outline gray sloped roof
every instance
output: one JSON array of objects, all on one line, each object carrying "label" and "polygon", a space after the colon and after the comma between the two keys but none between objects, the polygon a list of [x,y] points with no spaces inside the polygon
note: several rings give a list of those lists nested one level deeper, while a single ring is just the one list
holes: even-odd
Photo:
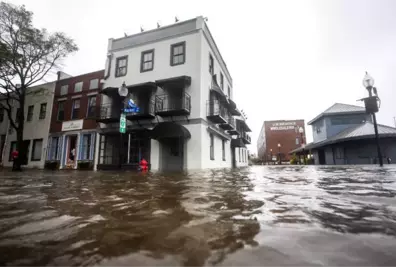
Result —
[{"label": "gray sloped roof", "polygon": [[[352,140],[366,139],[375,138],[374,124],[368,121],[359,125],[348,128],[341,132],[325,140],[315,143],[310,143],[306,145],[304,149],[309,150],[309,149],[318,148],[323,146]],[[379,137],[396,137],[396,128],[384,125],[378,124],[378,129]],[[302,150],[302,148],[298,148],[290,152],[291,153],[298,152]]]},{"label": "gray sloped roof", "polygon": [[310,121],[309,120],[308,125],[310,125],[321,118],[322,117],[326,115],[345,114],[364,113],[365,113],[365,109],[364,107],[346,104],[338,103],[336,103],[330,107],[320,114]]}]

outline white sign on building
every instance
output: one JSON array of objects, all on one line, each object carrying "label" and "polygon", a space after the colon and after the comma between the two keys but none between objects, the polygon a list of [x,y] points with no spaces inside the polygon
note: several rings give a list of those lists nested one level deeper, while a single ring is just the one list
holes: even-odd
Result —
[{"label": "white sign on building", "polygon": [[62,124],[62,131],[66,131],[81,130],[83,127],[83,119],[79,120],[67,121],[64,121]]},{"label": "white sign on building", "polygon": [[286,130],[294,130],[296,126],[296,122],[279,122],[277,123],[273,123],[271,127],[270,128],[271,131]]}]

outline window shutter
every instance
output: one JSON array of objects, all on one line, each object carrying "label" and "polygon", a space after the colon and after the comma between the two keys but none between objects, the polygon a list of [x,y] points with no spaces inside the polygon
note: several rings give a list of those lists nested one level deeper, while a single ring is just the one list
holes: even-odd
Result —
[{"label": "window shutter", "polygon": [[79,140],[78,155],[77,160],[82,160],[83,158],[83,151],[82,151],[84,139],[84,134],[80,134],[79,136]]},{"label": "window shutter", "polygon": [[95,142],[96,134],[95,132],[91,134],[91,139],[90,154],[90,160],[94,160],[95,146]]},{"label": "window shutter", "polygon": [[57,156],[56,160],[60,160],[61,158],[61,154],[62,150],[63,138],[64,140],[63,136],[59,136],[61,137],[58,137],[58,147],[56,148],[57,150]]},{"label": "window shutter", "polygon": [[51,160],[52,159],[51,156],[51,149],[52,137],[49,137],[47,143],[47,160]]}]

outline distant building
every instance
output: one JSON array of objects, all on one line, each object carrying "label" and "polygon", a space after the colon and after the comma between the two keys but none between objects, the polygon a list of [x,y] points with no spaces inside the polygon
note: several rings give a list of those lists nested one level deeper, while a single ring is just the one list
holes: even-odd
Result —
[{"label": "distant building", "polygon": [[[364,107],[338,103],[336,103],[307,123],[312,126],[313,136],[313,142],[297,149],[290,151],[290,153],[305,154],[312,154],[314,159],[315,164],[325,165],[356,164],[369,164],[378,163],[377,151],[375,141],[374,127],[372,121],[372,116],[366,112]],[[394,163],[396,156],[396,128],[383,125],[378,125],[378,129],[380,140],[380,144],[385,164],[387,156],[392,158]]]},{"label": "distant building", "polygon": [[[55,81],[28,88],[26,94],[24,112],[25,110],[24,118],[23,147],[19,148],[19,154],[22,159],[22,165],[31,168],[43,168],[45,163],[48,135],[50,125],[55,86]],[[0,145],[3,157],[2,160],[3,166],[10,167],[13,165],[11,154],[16,148],[17,140],[16,131],[11,125],[5,112],[5,110],[0,108]],[[19,101],[14,101],[11,112],[15,122],[16,122],[16,115],[19,111]]]},{"label": "distant building", "polygon": [[100,96],[99,92],[101,87],[100,81],[104,76],[104,70],[98,71],[77,76],[72,76],[62,73],[58,73],[58,79],[56,83],[55,95],[53,99],[54,104],[51,108],[52,117],[49,132],[49,138],[47,152],[47,162],[57,162],[58,168],[63,169],[67,168],[78,169],[78,162],[84,162],[93,167],[95,154],[95,144],[97,132],[97,125],[96,120],[100,107]]},{"label": "distant building", "polygon": [[[277,120],[273,121],[266,121],[264,122],[258,138],[257,145],[258,157],[264,161],[279,161],[279,155],[282,161],[289,161],[290,159],[289,151],[300,147],[301,143],[306,142],[305,131],[305,127],[304,120]],[[302,134],[299,132],[300,126],[304,130]],[[280,144],[280,147],[277,145]]]}]

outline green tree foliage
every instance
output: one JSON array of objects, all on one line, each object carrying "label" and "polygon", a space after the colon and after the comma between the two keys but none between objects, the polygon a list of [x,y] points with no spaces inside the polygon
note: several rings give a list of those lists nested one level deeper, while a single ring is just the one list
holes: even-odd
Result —
[{"label": "green tree foliage", "polygon": [[[0,108],[5,109],[7,115],[11,126],[16,130],[17,136],[17,149],[19,150],[22,146],[23,141],[24,113],[25,98],[27,93],[27,88],[42,80],[48,75],[51,70],[59,69],[59,65],[64,58],[78,49],[73,40],[60,32],[48,33],[46,29],[37,29],[32,25],[33,13],[25,9],[25,6],[16,6],[2,1],[0,4]],[[13,107],[19,107],[19,113],[13,118]],[[20,168],[20,162],[18,161],[18,168]]]}]

